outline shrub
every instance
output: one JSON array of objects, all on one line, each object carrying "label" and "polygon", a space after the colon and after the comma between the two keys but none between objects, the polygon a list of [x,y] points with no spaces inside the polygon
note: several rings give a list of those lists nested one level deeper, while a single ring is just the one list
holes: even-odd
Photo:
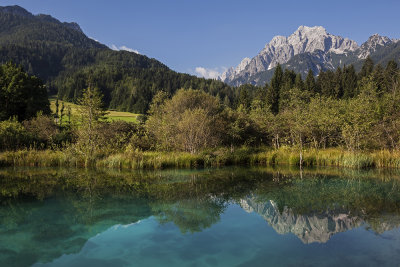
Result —
[{"label": "shrub", "polygon": [[35,117],[22,123],[25,128],[32,136],[34,138],[37,145],[44,144],[44,146],[48,146],[52,144],[55,137],[59,132],[58,127],[56,126],[52,117],[43,115],[43,113],[39,112],[36,117]]},{"label": "shrub", "polygon": [[32,140],[32,136],[28,133],[22,124],[18,122],[16,118],[13,118],[8,120],[0,122],[0,150],[14,150],[29,146]]}]

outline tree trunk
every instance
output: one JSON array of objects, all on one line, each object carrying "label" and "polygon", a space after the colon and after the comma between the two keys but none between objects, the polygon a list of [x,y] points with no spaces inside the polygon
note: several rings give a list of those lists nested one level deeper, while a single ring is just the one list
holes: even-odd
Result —
[{"label": "tree trunk", "polygon": [[278,150],[280,148],[279,141],[279,134],[276,134],[276,146]]},{"label": "tree trunk", "polygon": [[300,133],[300,153],[299,157],[300,157],[299,161],[300,169],[302,168],[303,162],[303,145],[302,136]]}]

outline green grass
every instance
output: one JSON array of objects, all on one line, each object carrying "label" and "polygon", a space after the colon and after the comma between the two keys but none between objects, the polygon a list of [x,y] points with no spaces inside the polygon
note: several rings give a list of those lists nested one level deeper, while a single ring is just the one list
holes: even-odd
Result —
[{"label": "green grass", "polygon": [[[101,155],[94,159],[91,167],[99,167],[123,169],[155,169],[178,168],[217,167],[221,166],[236,165],[265,166],[275,166],[282,165],[299,166],[299,154],[297,150],[289,147],[284,147],[278,150],[274,150],[269,148],[253,148],[243,147],[236,149],[232,154],[228,148],[221,148],[203,152],[196,154],[191,154],[186,152],[132,151],[108,155]],[[384,150],[380,151],[364,152],[352,152],[338,148],[331,148],[323,150],[304,150],[304,161],[303,166],[307,167],[324,166],[345,167],[357,169],[378,168],[400,168],[400,152],[393,152]],[[0,153],[0,166],[29,166],[52,167],[56,166],[77,167],[85,167],[85,160],[67,150],[62,151],[58,150],[32,150],[10,151]]]},{"label": "green grass", "polygon": [[123,121],[137,123],[137,117],[140,115],[127,112],[108,111],[107,118],[110,121],[122,120]]},{"label": "green grass", "polygon": [[[217,150],[204,152],[197,154],[192,154],[185,152],[131,151],[127,151],[123,153],[101,156],[95,159],[91,166],[101,167],[125,169],[151,169],[182,168],[213,167],[232,165],[241,165],[250,164],[251,157],[255,150],[251,148],[243,148],[237,149],[232,154],[228,149],[222,148]],[[0,154],[0,166],[27,166],[50,167],[59,167],[63,166],[70,167],[85,167],[85,160],[78,155],[71,153],[68,149],[64,151],[56,150],[26,150],[1,152]],[[258,162],[253,162],[253,164],[258,164]]]},{"label": "green grass", "polygon": [[[121,120],[123,121],[137,123],[137,117],[141,114],[137,114],[128,112],[115,111],[113,110],[108,110],[106,115],[107,121],[112,121]],[[76,104],[59,100],[59,111],[61,108],[63,102],[64,104],[64,113],[63,122],[66,122],[68,119],[67,111],[67,107],[71,107],[71,121],[77,121],[79,117],[78,114],[78,105]],[[53,114],[56,110],[56,100],[54,97],[50,97],[52,98],[49,98],[50,103],[50,107]]]},{"label": "green grass", "polygon": [[[400,168],[400,152],[396,151],[378,150],[380,151],[349,151],[342,148],[330,148],[321,150],[311,149],[305,149],[303,152],[303,166],[328,166],[345,167],[361,169],[370,168]],[[278,150],[271,150],[260,154],[260,158],[258,161],[268,165],[300,165],[299,151],[296,149],[288,147],[284,147]]]}]

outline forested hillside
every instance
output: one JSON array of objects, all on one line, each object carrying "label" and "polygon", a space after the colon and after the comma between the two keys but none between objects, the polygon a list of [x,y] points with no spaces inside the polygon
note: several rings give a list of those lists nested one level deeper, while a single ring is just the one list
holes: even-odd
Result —
[{"label": "forested hillside", "polygon": [[0,7],[0,63],[11,61],[22,66],[30,74],[34,74],[44,81],[50,94],[58,94],[59,98],[71,101],[75,101],[82,94],[82,90],[88,86],[89,77],[104,95],[104,99],[108,108],[139,113],[145,113],[154,94],[161,90],[173,94],[177,89],[186,88],[201,89],[214,95],[218,95],[223,99],[233,100],[233,92],[231,88],[223,83],[218,81],[202,79],[186,74],[177,73],[158,61],[135,53],[124,51],[114,51],[102,44],[87,37],[76,23],[63,23],[47,15],[33,15],[19,6]]}]

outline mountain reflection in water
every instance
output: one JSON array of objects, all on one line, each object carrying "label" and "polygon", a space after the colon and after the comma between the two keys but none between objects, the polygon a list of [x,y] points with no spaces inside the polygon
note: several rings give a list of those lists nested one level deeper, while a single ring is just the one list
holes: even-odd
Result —
[{"label": "mountain reflection in water", "polygon": [[[257,214],[279,234],[291,233],[298,237],[304,244],[328,242],[335,234],[360,227],[378,234],[400,227],[400,182],[396,173],[378,173],[374,171],[364,172],[324,169],[316,171],[310,170],[300,175],[298,171],[242,168],[225,168],[218,170],[180,170],[137,172],[89,171],[54,169],[4,169],[0,171],[0,266],[27,266],[37,263],[49,263],[63,255],[76,254],[89,246],[88,240],[118,226],[134,227],[138,221],[154,218],[161,226],[173,223],[179,230],[182,235],[206,234],[208,230],[225,223],[223,217],[229,207],[238,205],[245,211]],[[245,231],[250,227],[249,222],[242,225],[241,231]],[[242,212],[236,220],[240,221],[247,214]],[[156,242],[163,243],[164,237]]]},{"label": "mountain reflection in water", "polygon": [[344,211],[327,211],[322,213],[306,214],[297,214],[287,207],[284,207],[282,211],[279,210],[275,202],[272,200],[266,203],[257,203],[252,197],[247,199],[243,199],[240,204],[247,212],[255,212],[262,216],[275,231],[280,234],[286,234],[291,233],[297,236],[303,243],[307,244],[315,242],[324,243],[328,241],[332,235],[341,232],[355,228],[363,224],[365,222],[360,217],[349,214]]}]

